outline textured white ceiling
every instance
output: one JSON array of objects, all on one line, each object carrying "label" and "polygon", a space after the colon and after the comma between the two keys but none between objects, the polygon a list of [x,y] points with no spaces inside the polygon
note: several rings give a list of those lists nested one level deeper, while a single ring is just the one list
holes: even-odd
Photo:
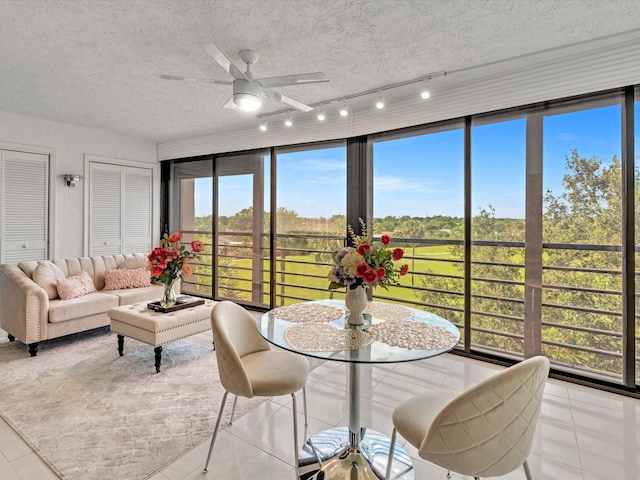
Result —
[{"label": "textured white ceiling", "polygon": [[[161,80],[154,75],[160,73],[230,80],[229,76],[199,46],[204,42],[215,42],[240,64],[237,51],[251,48],[261,55],[253,70],[256,78],[317,71],[325,71],[330,83],[276,89],[282,93],[310,104],[421,77],[432,72],[446,71],[473,78],[474,72],[496,76],[540,51],[546,60],[567,52],[565,48],[594,48],[594,38],[604,44],[613,36],[640,28],[640,2],[636,0],[220,0],[72,0],[0,0],[0,110],[97,128],[161,142],[243,128],[256,123],[255,115],[221,108],[231,95],[231,86]],[[267,101],[260,114],[283,110],[281,105]]]}]

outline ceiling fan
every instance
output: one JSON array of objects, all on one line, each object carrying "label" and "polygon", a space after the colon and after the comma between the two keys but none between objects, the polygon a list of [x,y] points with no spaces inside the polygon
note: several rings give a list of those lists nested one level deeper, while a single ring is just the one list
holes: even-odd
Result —
[{"label": "ceiling fan", "polygon": [[225,103],[224,108],[239,108],[249,111],[256,111],[260,106],[263,97],[268,97],[306,112],[314,109],[310,106],[272,90],[275,87],[325,82],[329,81],[325,74],[320,72],[254,79],[251,70],[251,65],[255,64],[259,57],[258,53],[250,50],[239,51],[239,57],[246,65],[245,73],[238,67],[223,50],[213,43],[202,44],[206,52],[226,71],[233,77],[234,81],[228,81],[162,74],[157,75],[162,79],[204,82],[227,85],[233,85],[233,96]]}]

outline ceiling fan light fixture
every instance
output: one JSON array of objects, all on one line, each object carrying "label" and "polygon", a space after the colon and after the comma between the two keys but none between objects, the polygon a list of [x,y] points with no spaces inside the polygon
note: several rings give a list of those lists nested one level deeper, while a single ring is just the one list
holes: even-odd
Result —
[{"label": "ceiling fan light fixture", "polygon": [[234,93],[233,97],[233,101],[236,106],[243,110],[252,112],[257,111],[261,104],[260,98],[255,95],[248,93]]}]

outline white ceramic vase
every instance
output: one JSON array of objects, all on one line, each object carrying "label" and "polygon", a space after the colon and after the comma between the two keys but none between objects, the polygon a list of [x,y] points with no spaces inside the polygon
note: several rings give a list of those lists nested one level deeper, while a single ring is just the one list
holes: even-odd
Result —
[{"label": "white ceramic vase", "polygon": [[363,286],[359,286],[354,289],[347,287],[345,302],[345,307],[349,310],[349,314],[346,319],[348,324],[355,325],[364,325],[364,318],[362,314],[367,306],[368,301],[366,288]]}]

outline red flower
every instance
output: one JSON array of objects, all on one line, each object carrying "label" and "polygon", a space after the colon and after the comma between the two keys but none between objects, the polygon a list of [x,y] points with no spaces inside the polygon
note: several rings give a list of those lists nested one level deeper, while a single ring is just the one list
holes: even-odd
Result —
[{"label": "red flower", "polygon": [[399,260],[403,258],[404,252],[402,248],[397,248],[393,250],[392,255],[393,260],[395,261]]},{"label": "red flower", "polygon": [[155,266],[151,271],[151,276],[153,277],[160,278],[163,273],[163,269],[159,267]]},{"label": "red flower", "polygon": [[360,255],[364,256],[369,252],[371,251],[371,246],[365,242],[357,247],[357,251]]},{"label": "red flower", "polygon": [[387,245],[391,243],[392,241],[391,237],[387,234],[382,234],[381,237],[381,242],[383,245]]},{"label": "red flower", "polygon": [[204,247],[202,242],[198,240],[195,240],[191,242],[191,245],[193,252],[198,253],[202,252]]},{"label": "red flower", "polygon": [[359,277],[363,277],[364,274],[369,268],[368,264],[366,262],[362,262],[358,264],[356,268],[356,275]]},{"label": "red flower", "polygon": [[376,274],[373,270],[369,269],[363,274],[363,278],[367,283],[371,283],[375,282],[378,278]]},{"label": "red flower", "polygon": [[403,264],[400,270],[400,275],[403,276],[407,273],[409,268],[408,264]]},{"label": "red flower", "polygon": [[168,241],[169,243],[173,243],[177,242],[181,240],[181,233],[179,232],[174,232],[168,237]]},{"label": "red flower", "polygon": [[386,271],[382,266],[375,271],[377,279],[381,279],[385,277],[387,272]]}]

